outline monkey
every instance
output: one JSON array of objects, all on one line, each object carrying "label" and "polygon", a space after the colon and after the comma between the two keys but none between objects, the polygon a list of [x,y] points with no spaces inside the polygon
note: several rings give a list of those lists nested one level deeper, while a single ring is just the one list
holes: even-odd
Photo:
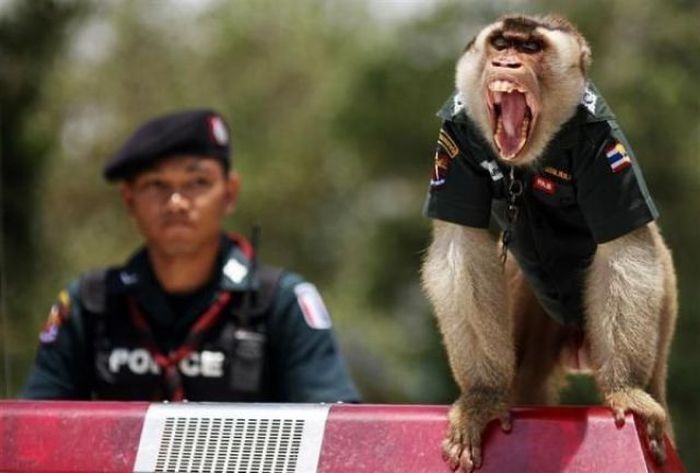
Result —
[{"label": "monkey", "polygon": [[[480,30],[456,62],[455,92],[438,114],[442,119],[424,214],[433,220],[432,237],[421,268],[421,284],[433,308],[460,395],[448,412],[449,427],[441,448],[451,467],[469,472],[481,466],[483,459],[481,436],[486,425],[495,419],[505,431],[511,429],[511,406],[555,404],[567,370],[587,372],[593,375],[605,405],[612,409],[611,421],[623,426],[626,412],[636,413],[646,427],[645,442],[657,463],[665,460],[664,434],[673,439],[666,398],[666,369],[678,308],[675,270],[672,257],[656,222],[658,213],[631,148],[606,102],[588,76],[592,52],[585,38],[570,21],[559,15],[531,16],[508,14]],[[501,233],[500,242],[488,228],[494,221]]]}]

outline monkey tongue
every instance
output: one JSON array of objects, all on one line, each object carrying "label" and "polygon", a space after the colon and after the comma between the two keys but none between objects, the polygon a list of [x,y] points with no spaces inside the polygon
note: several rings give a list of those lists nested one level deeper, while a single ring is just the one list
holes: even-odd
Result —
[{"label": "monkey tongue", "polygon": [[527,106],[525,94],[515,91],[502,94],[500,103],[501,111],[500,121],[502,125],[498,129],[495,137],[503,156],[509,158],[514,157],[520,150],[524,144],[527,130],[523,130],[526,120]]}]

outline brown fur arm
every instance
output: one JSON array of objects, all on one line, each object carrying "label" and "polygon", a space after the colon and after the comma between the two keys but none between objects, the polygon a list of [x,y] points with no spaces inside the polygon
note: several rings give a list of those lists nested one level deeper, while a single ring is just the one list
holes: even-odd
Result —
[{"label": "brown fur arm", "polygon": [[471,228],[445,222],[435,221],[433,239],[422,269],[422,281],[427,294],[433,305],[444,340],[453,374],[463,393],[473,391],[486,393],[502,398],[508,396],[514,372],[514,347],[512,335],[512,324],[507,313],[504,273],[498,261],[496,243],[487,230]]},{"label": "brown fur arm", "polygon": [[658,357],[660,316],[666,299],[668,272],[672,270],[665,261],[667,251],[654,224],[650,224],[613,241],[600,245],[590,269],[586,295],[587,309],[587,326],[593,361],[601,388],[606,393],[633,387],[646,389],[651,380]]},{"label": "brown fur arm", "polygon": [[665,398],[666,366],[677,310],[676,278],[670,253],[663,241],[656,225],[652,223],[616,240],[599,246],[590,271],[586,296],[587,310],[587,330],[596,377],[607,404],[613,411],[617,424],[624,424],[625,412],[634,411],[644,419],[650,449],[656,461],[663,463],[666,457],[663,437],[664,431],[673,439],[672,429]]}]

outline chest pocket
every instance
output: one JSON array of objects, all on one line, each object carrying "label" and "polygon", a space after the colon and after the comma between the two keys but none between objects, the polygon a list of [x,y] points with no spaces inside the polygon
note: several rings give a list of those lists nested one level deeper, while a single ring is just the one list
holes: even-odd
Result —
[{"label": "chest pocket", "polygon": [[533,195],[537,201],[551,208],[566,208],[576,206],[576,198],[575,189],[573,183],[560,178],[557,178],[546,173],[541,173],[532,175],[530,183],[530,188]]}]

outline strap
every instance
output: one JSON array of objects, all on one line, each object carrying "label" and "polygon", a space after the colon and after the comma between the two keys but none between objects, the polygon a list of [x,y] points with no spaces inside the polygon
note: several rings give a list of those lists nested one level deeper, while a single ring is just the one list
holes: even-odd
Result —
[{"label": "strap", "polygon": [[79,296],[83,305],[89,312],[97,314],[103,314],[106,309],[106,287],[107,269],[103,268],[87,272],[79,278]]},{"label": "strap", "polygon": [[273,303],[283,272],[281,268],[262,266],[257,272],[260,285],[257,291],[248,291],[241,297],[241,303],[232,308],[231,312],[236,322],[235,340],[231,363],[231,370],[230,387],[242,401],[252,402],[257,400],[264,387],[264,374],[266,362],[266,353],[267,337],[264,319]]},{"label": "strap", "polygon": [[274,301],[282,276],[285,271],[281,268],[263,265],[257,271],[259,282],[259,289],[249,291],[243,294],[240,304],[235,304],[232,308],[232,313],[239,325],[248,326],[255,319],[262,317],[268,312]]},{"label": "strap", "polygon": [[169,400],[182,401],[185,395],[180,374],[177,368],[177,364],[192,353],[199,345],[204,334],[214,325],[221,315],[225,306],[230,302],[231,292],[221,292],[214,303],[199,317],[182,345],[168,353],[162,353],[156,343],[151,329],[144,315],[133,296],[127,296],[127,301],[130,318],[141,335],[142,341],[151,354],[157,365],[162,369],[163,378],[167,396]]}]

